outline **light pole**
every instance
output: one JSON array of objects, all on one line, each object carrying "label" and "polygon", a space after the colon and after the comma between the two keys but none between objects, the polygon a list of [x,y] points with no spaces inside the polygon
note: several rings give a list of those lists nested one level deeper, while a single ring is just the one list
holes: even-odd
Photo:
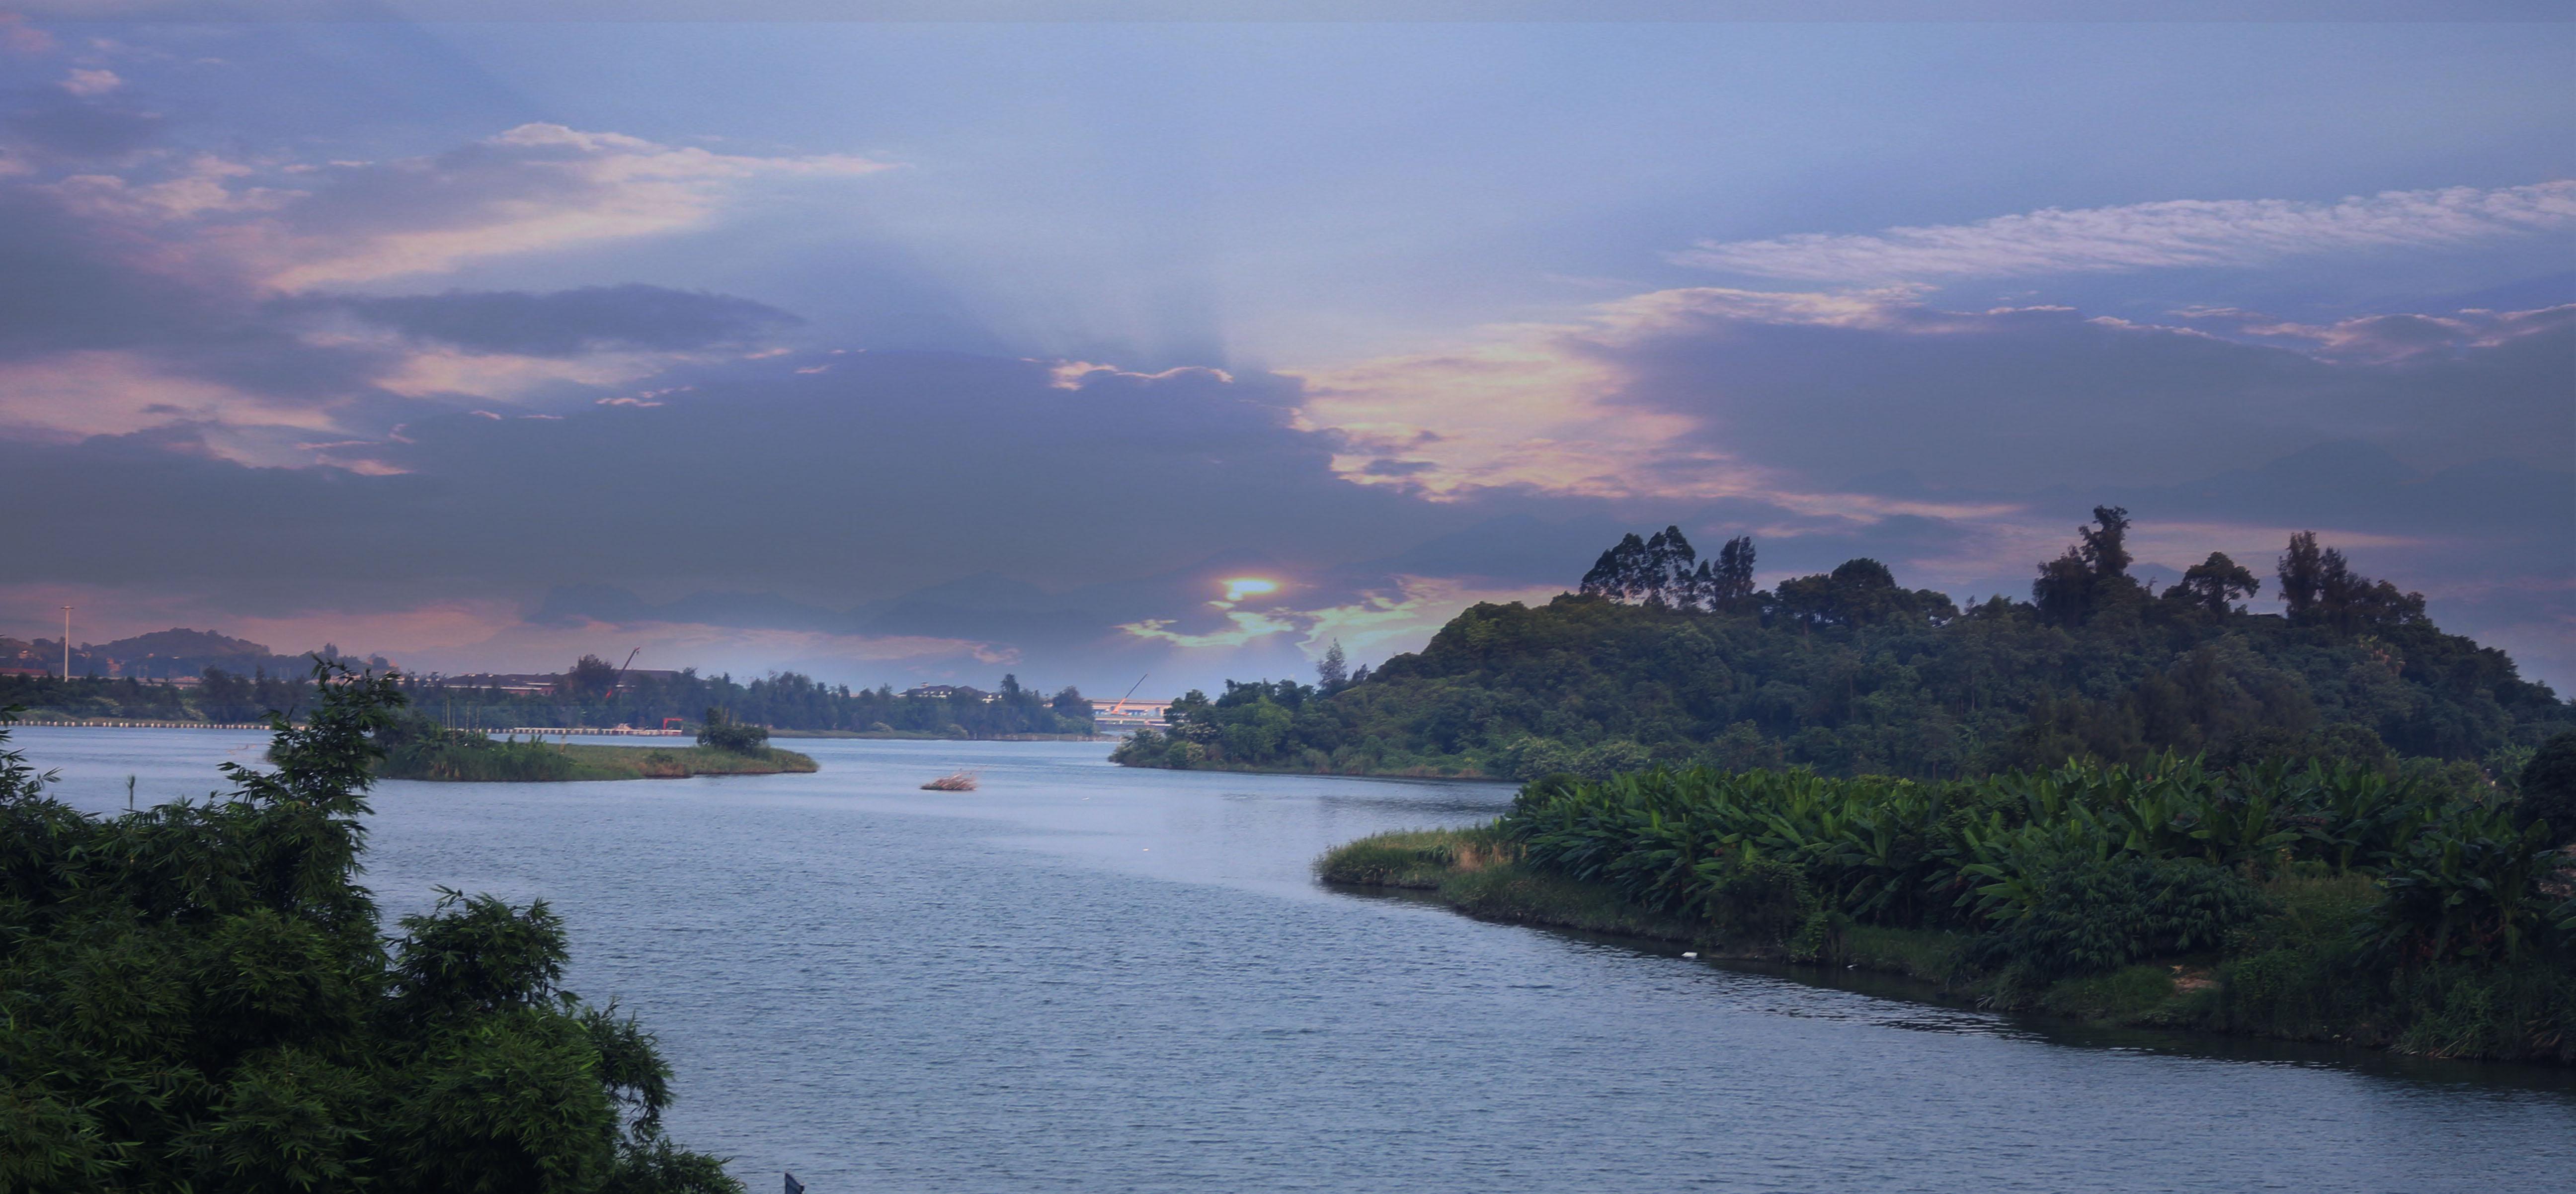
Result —
[{"label": "light pole", "polygon": [[61,607],[64,613],[63,650],[63,678],[67,683],[71,677],[70,669],[71,647],[70,643],[71,631],[71,613],[75,607],[68,604]]}]

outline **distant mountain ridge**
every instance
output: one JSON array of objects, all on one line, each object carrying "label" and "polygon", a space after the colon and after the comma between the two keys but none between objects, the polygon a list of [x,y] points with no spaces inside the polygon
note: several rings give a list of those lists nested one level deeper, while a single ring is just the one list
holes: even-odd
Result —
[{"label": "distant mountain ridge", "polygon": [[[183,628],[155,631],[97,644],[77,644],[70,653],[70,667],[73,677],[131,678],[156,680],[199,677],[209,667],[239,675],[263,671],[273,675],[301,675],[311,665],[308,654],[281,654],[268,645],[210,630]],[[64,663],[61,639],[21,640],[0,636],[0,666],[58,673]],[[335,658],[342,654],[335,645],[326,644],[319,652]],[[387,666],[379,655],[367,661],[376,666]]]}]

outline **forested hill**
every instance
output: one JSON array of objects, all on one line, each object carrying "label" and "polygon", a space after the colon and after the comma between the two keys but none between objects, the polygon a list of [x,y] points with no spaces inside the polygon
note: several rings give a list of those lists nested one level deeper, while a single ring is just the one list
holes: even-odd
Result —
[{"label": "forested hill", "polygon": [[[1398,656],[1361,679],[1233,684],[1213,701],[1196,692],[1174,705],[1170,731],[1133,738],[1116,757],[1132,765],[1532,777],[1557,772],[1597,776],[1658,762],[1744,768],[1796,765],[1835,775],[1958,776],[2086,758],[2132,762],[2163,749],[2233,761],[2280,756],[2450,760],[2509,775],[2542,739],[2576,724],[2576,711],[2544,685],[2523,681],[2504,653],[2440,631],[2425,615],[2422,597],[2359,575],[2311,534],[2295,535],[2268,578],[2215,553],[2162,593],[2128,575],[2126,511],[2103,507],[2064,556],[2039,566],[2030,602],[1998,598],[1961,610],[1944,593],[1903,589],[1884,565],[1866,559],[1755,591],[1751,540],[1732,540],[1715,561],[1701,563],[1678,529],[1614,546],[1574,592],[1540,606],[1478,604],[1447,624],[1421,653]],[[2284,613],[2250,613],[2242,602],[2269,587]]]}]

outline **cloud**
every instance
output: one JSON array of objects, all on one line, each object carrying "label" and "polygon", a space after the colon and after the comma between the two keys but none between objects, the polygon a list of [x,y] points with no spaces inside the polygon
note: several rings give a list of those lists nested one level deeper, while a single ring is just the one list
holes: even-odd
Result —
[{"label": "cloud", "polygon": [[1678,496],[1711,496],[1739,492],[1750,483],[1745,470],[1720,453],[1669,447],[1692,431],[1696,421],[1682,414],[1623,406],[1614,401],[1622,377],[1618,365],[1587,348],[1622,336],[1603,323],[1589,327],[1536,325],[1499,329],[1491,339],[1442,351],[1379,358],[1340,367],[1287,372],[1305,383],[1298,427],[1332,436],[1339,446],[1332,467],[1349,480],[1450,500],[1476,488],[1518,485],[1561,494],[1616,498],[1650,492]]},{"label": "cloud", "polygon": [[742,344],[803,322],[792,314],[749,299],[639,284],[588,287],[551,293],[450,291],[442,294],[393,297],[337,297],[312,300],[310,304],[343,311],[367,323],[469,352],[557,358],[613,350],[681,352]]},{"label": "cloud", "polygon": [[2576,227],[2576,181],[2559,180],[2514,187],[2393,191],[2324,203],[2292,200],[2177,200],[2088,209],[2046,209],[1963,225],[1891,228],[1877,234],[1845,235],[1814,233],[1732,242],[1704,242],[1673,257],[1680,263],[1758,276],[1835,283],[1873,283],[2186,267],[2249,266],[2305,254],[2455,246]]},{"label": "cloud", "polygon": [[[111,169],[51,156],[0,182],[0,393],[0,434],[132,436],[162,423],[186,428],[174,442],[254,465],[314,463],[318,444],[384,435],[398,423],[467,404],[587,404],[631,387],[686,356],[739,351],[799,322],[796,316],[750,299],[637,284],[584,287],[551,293],[469,292],[402,296],[311,293],[296,279],[375,275],[363,261],[430,269],[475,257],[678,227],[713,216],[735,188],[756,177],[861,174],[880,167],[851,157],[762,158],[717,154],[553,126],[526,126],[443,155],[387,163],[314,166],[153,150]],[[71,112],[95,123],[117,111],[58,93],[24,100],[10,118],[48,131],[56,148],[74,139],[44,122]],[[400,471],[399,466],[333,448],[319,456],[364,471]],[[86,149],[131,148],[131,138],[104,145],[99,125]]]},{"label": "cloud", "polygon": [[[2250,464],[2330,438],[2364,438],[2435,466],[2500,452],[2542,465],[2565,460],[2565,364],[2576,322],[2551,311],[2384,318],[2324,329],[2265,323],[2228,335],[2092,318],[2062,307],[1943,311],[1901,290],[1794,295],[1693,287],[1595,306],[1579,323],[1498,327],[1467,347],[1309,371],[1298,425],[1336,441],[1335,470],[1352,481],[1452,500],[1504,489],[1613,500],[1752,499],[1801,515],[1871,520],[1894,516],[1979,517],[1999,512],[1967,493],[2009,475],[2027,489],[2065,483],[2114,484]],[[1898,470],[1929,484],[1904,491],[1850,486],[1849,479]]]},{"label": "cloud", "polygon": [[74,96],[88,98],[105,95],[123,86],[124,80],[111,70],[101,69],[73,68],[59,85],[63,91]]},{"label": "cloud", "polygon": [[539,123],[519,126],[491,138],[438,155],[379,163],[333,164],[310,171],[297,196],[257,226],[246,247],[266,262],[268,284],[283,291],[447,270],[477,258],[549,250],[598,241],[672,232],[709,220],[731,187],[758,178],[859,176],[892,168],[892,164],[849,155],[764,157],[720,154],[702,148],[666,146],[631,136]]},{"label": "cloud", "polygon": [[2205,319],[2229,318],[2241,334],[2304,342],[2312,354],[2331,360],[2386,364],[2437,356],[2454,357],[2464,350],[2494,348],[2523,337],[2563,333],[2576,323],[2576,303],[2531,311],[2505,312],[2470,310],[2447,315],[2391,314],[2362,316],[2321,325],[2269,319],[2252,313],[2228,311],[2201,316]]},{"label": "cloud", "polygon": [[48,32],[29,23],[23,14],[0,12],[0,48],[16,54],[32,56],[48,53],[55,48],[55,40]]},{"label": "cloud", "polygon": [[[1094,374],[1074,401],[1052,386],[1047,363],[928,354],[846,354],[832,374],[796,375],[797,358],[705,363],[671,371],[658,407],[578,405],[556,421],[429,413],[406,418],[399,435],[296,434],[336,463],[385,477],[174,457],[162,443],[109,435],[71,444],[0,443],[0,498],[78,514],[0,529],[0,549],[91,584],[152,579],[238,593],[264,588],[263,572],[314,542],[335,544],[333,563],[306,571],[332,593],[378,585],[521,592],[577,582],[713,588],[745,575],[790,592],[872,597],[982,569],[1076,584],[1179,567],[1204,557],[1214,542],[1261,542],[1288,560],[1351,559],[1389,552],[1457,520],[1394,494],[1348,486],[1330,472],[1328,445],[1285,425],[1287,389],[1275,380],[1222,381],[1203,370],[1159,379]],[[228,532],[216,537],[171,510],[223,510]]]},{"label": "cloud", "polygon": [[1222,615],[1226,625],[1194,631],[1175,629],[1180,619],[1148,618],[1119,625],[1116,629],[1134,638],[1172,644],[1185,650],[1230,652],[1269,640],[1292,645],[1306,660],[1319,660],[1333,643],[1340,643],[1350,657],[1378,659],[1424,646],[1438,629],[1467,607],[1482,602],[1543,603],[1571,587],[1562,583],[1501,587],[1475,584],[1455,578],[1398,575],[1386,587],[1363,589],[1342,603],[1304,609],[1282,605],[1263,610],[1228,609]]}]

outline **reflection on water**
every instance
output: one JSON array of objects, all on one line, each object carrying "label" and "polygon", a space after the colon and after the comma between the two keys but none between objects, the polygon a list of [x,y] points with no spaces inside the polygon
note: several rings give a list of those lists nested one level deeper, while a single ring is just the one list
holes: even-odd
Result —
[{"label": "reflection on water", "polygon": [[[673,1130],[690,1143],[732,1155],[757,1190],[791,1167],[817,1191],[1208,1190],[2483,1190],[2559,1188],[2576,1156],[2576,1096],[2562,1071],[2457,1065],[2334,1049],[2089,1030],[1945,1005],[1884,976],[1683,960],[1672,950],[1473,921],[1415,900],[1330,892],[1312,882],[1309,861],[1328,845],[1382,829],[1470,823],[1496,815],[1510,794],[1497,785],[1125,771],[1104,763],[1105,744],[974,744],[805,740],[820,774],[563,785],[385,785],[378,791],[369,881],[390,915],[426,907],[437,884],[554,901],[576,933],[573,986],[595,1000],[615,996],[659,1031],[679,1073]],[[122,808],[129,772],[146,800],[218,787],[212,763],[257,756],[252,733],[26,729],[19,738],[83,808]],[[919,792],[922,780],[962,767],[982,774],[977,793]]]}]

